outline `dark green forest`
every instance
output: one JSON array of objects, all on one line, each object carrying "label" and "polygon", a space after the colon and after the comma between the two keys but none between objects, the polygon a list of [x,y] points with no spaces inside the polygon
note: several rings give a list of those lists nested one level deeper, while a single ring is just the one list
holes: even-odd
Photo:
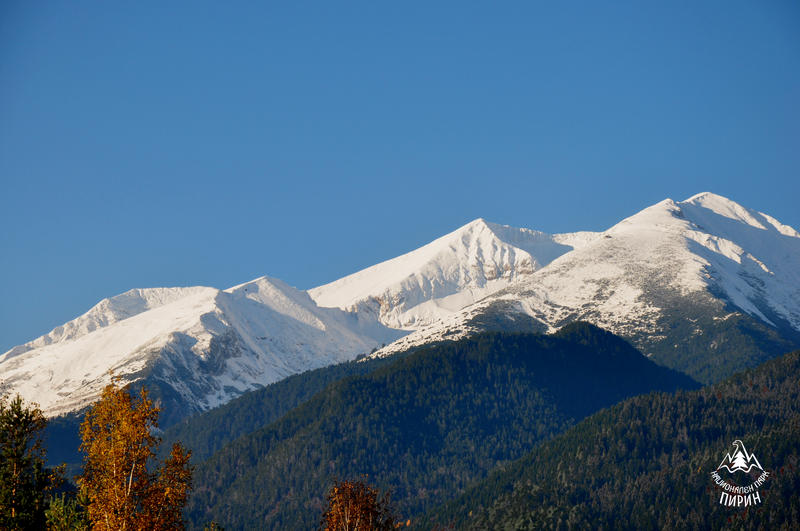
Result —
[{"label": "dark green forest", "polygon": [[667,336],[668,340],[658,340],[644,333],[628,338],[656,363],[684,372],[703,384],[716,383],[746,368],[753,368],[766,361],[800,348],[800,334],[778,316],[773,316],[766,307],[760,309],[778,324],[778,328],[774,328],[724,302],[724,296],[717,300],[709,294],[699,294],[690,300],[666,299],[662,303],[664,310],[654,324]]},{"label": "dark green forest", "polygon": [[[330,384],[347,376],[367,373],[396,360],[381,358],[359,361],[351,361],[307,371],[291,376],[260,389],[246,393],[240,397],[219,407],[184,419],[172,425],[166,423],[162,434],[161,457],[165,457],[174,442],[181,442],[192,449],[194,462],[203,460],[232,440],[266,426],[307,400]],[[83,456],[77,451],[80,444],[79,427],[86,411],[82,411],[50,419],[44,431],[44,437],[48,444],[48,465],[53,466],[66,462],[68,478],[79,472]]]},{"label": "dark green forest", "polygon": [[[652,529],[679,527],[796,528],[800,520],[798,454],[800,447],[800,352],[780,357],[706,388],[682,374],[654,364],[619,337],[579,321],[552,335],[521,333],[487,333],[386,358],[345,363],[302,373],[245,395],[221,407],[170,426],[162,433],[164,449],[179,440],[194,452],[195,486],[186,510],[189,527],[200,529],[213,520],[228,528],[314,529],[323,511],[327,490],[335,479],[363,477],[383,491],[390,490],[397,514],[416,528],[493,529],[559,528]],[[741,439],[772,475],[761,491],[763,504],[745,511],[722,507],[710,476],[734,440]],[[51,419],[47,427],[50,463],[69,461],[68,478],[79,467],[77,425],[82,415]]]},{"label": "dark green forest", "polygon": [[308,371],[291,376],[258,390],[247,393],[238,398],[219,407],[186,419],[166,429],[162,435],[162,448],[170,448],[173,442],[179,441],[192,449],[195,462],[205,459],[231,441],[269,425],[331,384],[349,376],[366,374],[396,361],[396,358],[378,358],[347,362]]},{"label": "dark green forest", "polygon": [[[198,466],[187,514],[194,527],[214,519],[227,528],[312,528],[318,523],[327,489],[333,479],[365,475],[381,489],[390,489],[401,518],[412,518],[457,495],[494,468],[520,456],[591,413],[631,396],[654,390],[672,391],[678,388],[698,388],[698,384],[686,376],[651,363],[622,339],[586,323],[573,323],[554,335],[491,333],[418,351],[366,374],[350,376],[332,384],[267,427],[233,441]],[[195,435],[184,431],[189,448]]]},{"label": "dark green forest", "polygon": [[[442,526],[460,529],[533,529],[546,528],[645,529],[690,528],[797,529],[800,521],[800,350],[736,375],[716,385],[690,392],[654,393],[631,398],[611,408],[599,412],[468,489],[461,497],[429,513],[423,523],[425,527]],[[720,494],[710,477],[735,439],[741,439],[771,475],[761,490],[762,503],[747,510],[723,507],[719,503]],[[740,477],[740,484],[750,484],[754,478]]]}]

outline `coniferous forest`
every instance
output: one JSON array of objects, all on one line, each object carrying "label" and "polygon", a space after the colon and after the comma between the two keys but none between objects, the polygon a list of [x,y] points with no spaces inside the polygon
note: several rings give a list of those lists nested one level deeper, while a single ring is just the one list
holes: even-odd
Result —
[{"label": "coniferous forest", "polygon": [[234,528],[312,528],[318,521],[327,487],[334,479],[366,475],[377,486],[390,490],[400,517],[414,521],[418,515],[453,497],[494,468],[516,458],[595,411],[630,396],[654,390],[694,389],[699,385],[687,377],[651,363],[621,339],[589,324],[575,323],[553,336],[526,334],[483,334],[474,338],[419,351],[365,375],[348,377],[331,385],[272,424],[227,445],[197,467],[195,492],[188,505],[189,520],[199,526],[210,519]]},{"label": "coniferous forest", "polygon": [[[593,415],[467,490],[461,497],[427,514],[424,524],[476,529],[602,528],[609,529],[721,528],[764,529],[797,529],[800,513],[800,350],[738,374],[721,383],[694,391],[648,394],[632,398]],[[720,506],[720,493],[710,477],[735,439],[741,439],[771,475],[761,491],[762,504],[743,508]],[[753,477],[740,477],[741,485],[752,483]]]},{"label": "coniferous forest", "polygon": [[[488,333],[395,356],[344,363],[294,376],[165,429],[159,457],[162,462],[175,442],[192,451],[193,479],[184,514],[188,528],[203,529],[212,522],[228,529],[311,529],[337,514],[329,503],[340,498],[329,489],[348,484],[382,500],[383,523],[398,521],[416,528],[532,529],[581,527],[647,529],[690,527],[794,528],[800,518],[798,456],[800,445],[800,351],[785,355],[706,388],[680,373],[654,364],[619,337],[587,323],[576,322],[554,334]],[[770,475],[761,492],[763,503],[746,509],[723,507],[710,475],[737,438],[756,454]],[[74,438],[78,416],[50,421],[48,444],[61,448]],[[81,515],[74,495],[62,496],[50,512]],[[81,459],[75,447],[73,460]]]}]

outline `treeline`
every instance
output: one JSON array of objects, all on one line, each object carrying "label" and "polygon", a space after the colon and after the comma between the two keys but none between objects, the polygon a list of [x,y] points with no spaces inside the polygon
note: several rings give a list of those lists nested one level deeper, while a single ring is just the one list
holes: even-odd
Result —
[{"label": "treeline", "polygon": [[760,320],[729,306],[707,293],[699,293],[690,300],[673,298],[665,300],[662,304],[663,311],[654,324],[670,340],[662,340],[641,331],[632,341],[656,363],[684,372],[703,384],[714,384],[742,370],[755,367],[766,361],[800,348],[800,334],[779,317],[771,315],[766,307],[761,310],[776,323],[777,328],[769,326]]},{"label": "treeline", "polygon": [[684,375],[655,365],[618,337],[585,323],[576,323],[553,335],[490,333],[416,352],[367,374],[351,376],[332,384],[267,427],[233,441],[197,467],[195,491],[187,507],[187,515],[196,527],[212,519],[229,528],[314,528],[324,505],[324,495],[333,478],[368,476],[380,489],[390,489],[398,512],[403,519],[412,518],[454,496],[496,467],[525,454],[536,444],[560,432],[587,415],[630,396],[655,389],[698,388],[698,384]]},{"label": "treeline", "polygon": [[[303,403],[332,383],[352,375],[365,374],[396,360],[396,357],[391,359],[371,359],[345,362],[293,375],[257,390],[246,393],[240,397],[219,407],[165,426],[161,435],[163,441],[159,453],[160,457],[165,457],[173,443],[179,441],[192,450],[192,461],[198,462],[202,461],[231,441],[264,427],[275,421],[292,409]],[[65,462],[67,475],[71,476],[80,472],[83,458],[78,449],[80,445],[80,425],[87,412],[83,411],[49,419],[42,438],[48,447],[47,462],[50,467]]]},{"label": "treeline", "polygon": [[194,461],[199,461],[207,458],[226,444],[242,436],[253,432],[274,422],[291,410],[308,400],[329,385],[346,377],[366,374],[394,362],[398,358],[380,358],[345,362],[293,375],[258,390],[246,393],[240,397],[219,407],[189,418],[167,428],[161,436],[166,443],[180,441],[192,450]]},{"label": "treeline", "polygon": [[[427,514],[424,526],[484,529],[545,529],[578,528],[617,529],[714,528],[730,526],[746,529],[796,529],[800,521],[800,369],[800,350],[768,362],[758,368],[740,373],[721,383],[695,391],[672,394],[656,393],[634,397],[592,416],[469,489],[463,496]],[[760,492],[762,503],[745,509],[720,506],[720,494],[709,477],[738,438],[756,455],[770,476]],[[740,484],[751,484],[752,478],[741,478]]]}]

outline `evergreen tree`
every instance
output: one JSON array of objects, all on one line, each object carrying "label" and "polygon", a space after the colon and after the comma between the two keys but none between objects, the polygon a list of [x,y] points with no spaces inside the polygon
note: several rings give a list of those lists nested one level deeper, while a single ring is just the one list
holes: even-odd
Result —
[{"label": "evergreen tree", "polygon": [[0,529],[39,529],[43,527],[45,519],[44,513],[49,493],[61,480],[61,468],[53,470],[45,468],[46,452],[42,444],[41,433],[47,422],[41,410],[34,404],[26,405],[21,397],[18,395],[9,401],[7,397],[0,397]]},{"label": "evergreen tree", "polygon": [[87,531],[91,528],[85,506],[89,503],[81,493],[76,497],[68,497],[65,492],[59,495],[52,497],[50,501],[49,506],[45,513],[47,522],[47,528],[51,531]]},{"label": "evergreen tree", "polygon": [[748,468],[746,459],[743,453],[739,450],[736,454],[733,462],[734,470],[739,469],[745,470]]}]

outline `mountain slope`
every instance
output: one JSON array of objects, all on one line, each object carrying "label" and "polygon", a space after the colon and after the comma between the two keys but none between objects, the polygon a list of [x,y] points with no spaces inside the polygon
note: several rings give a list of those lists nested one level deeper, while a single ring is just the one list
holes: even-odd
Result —
[{"label": "mountain slope", "polygon": [[47,415],[55,415],[77,410],[91,403],[109,381],[108,369],[124,376],[126,381],[146,380],[167,413],[166,424],[185,415],[211,408],[245,392],[304,370],[350,359],[400,335],[379,324],[339,310],[318,308],[307,295],[277,280],[265,277],[224,291],[208,288],[189,288],[182,290],[143,290],[146,294],[161,293],[160,305],[136,300],[128,314],[120,311],[120,301],[133,299],[128,294],[101,303],[85,315],[46,336],[0,356],[0,372],[5,385],[38,402]]},{"label": "mountain slope", "polygon": [[410,517],[453,495],[496,465],[523,454],[535,444],[590,413],[630,395],[655,389],[695,388],[697,384],[686,377],[649,362],[623,340],[590,325],[577,323],[552,336],[516,334],[487,334],[412,354],[366,375],[350,377],[333,384],[270,426],[232,442],[197,467],[195,489],[188,507],[188,514],[197,527],[212,518],[227,528],[312,528],[322,512],[322,500],[331,479],[368,474],[373,482],[391,488],[402,516]]},{"label": "mountain slope", "polygon": [[7,388],[41,404],[48,415],[77,411],[90,403],[108,381],[108,370],[151,387],[165,409],[165,423],[219,405],[242,393],[304,370],[344,361],[388,343],[381,355],[490,330],[528,332],[552,331],[573,320],[587,320],[622,335],[656,362],[685,372],[707,383],[800,346],[800,234],[769,216],[745,208],[725,198],[706,193],[678,203],[667,199],[630,217],[602,233],[547,234],[477,220],[410,253],[304,293],[267,276],[226,290],[203,287],[136,289],[101,302],[84,315],[27,344],[15,347],[0,357],[0,379]]},{"label": "mountain slope", "polygon": [[[594,415],[468,489],[464,495],[428,515],[422,529],[445,523],[457,529],[532,529],[553,528],[662,529],[687,528],[796,529],[800,518],[800,453],[800,350],[701,390],[672,394],[655,393],[635,397]],[[710,477],[733,444],[743,442],[758,458],[770,476],[760,490],[761,505],[744,508],[720,506],[721,492]],[[734,478],[739,485],[750,485],[759,474],[740,474]]]},{"label": "mountain slope", "polygon": [[90,404],[109,381],[108,370],[123,376],[124,381],[148,385],[163,407],[165,423],[217,406],[244,392],[302,371],[348,360],[405,335],[407,331],[389,328],[386,324],[411,329],[420,323],[433,321],[507,285],[574,247],[592,239],[592,233],[553,236],[525,229],[517,229],[477,220],[417,250],[308,293],[296,290],[278,280],[265,277],[223,291],[204,287],[136,289],[100,302],[86,314],[27,344],[15,347],[0,357],[0,376],[5,386],[40,404],[48,416],[75,412]]},{"label": "mountain slope", "polygon": [[[393,357],[340,363],[302,372],[267,385],[263,388],[248,392],[216,408],[184,418],[169,426],[160,421],[162,443],[160,449],[165,459],[173,443],[180,442],[192,450],[193,461],[204,460],[233,440],[267,426],[311,398],[332,383],[350,376],[366,374],[397,360]],[[50,418],[44,432],[45,445],[48,449],[47,464],[52,467],[63,463],[67,465],[67,477],[72,477],[81,472],[83,457],[79,450],[80,442],[79,427],[84,418],[81,412]],[[133,385],[135,393],[138,385],[150,382],[138,382]],[[162,410],[162,415],[170,413]]]},{"label": "mountain slope", "polygon": [[[347,360],[406,334],[389,328],[377,320],[396,326],[412,327],[458,309],[510,283],[516,277],[529,272],[592,236],[580,234],[554,237],[533,231],[506,227],[477,220],[451,234],[403,256],[309,293],[331,308],[319,307],[307,294],[267,277],[223,291],[205,287],[137,289],[101,302],[84,315],[27,344],[15,347],[0,357],[0,372],[4,385],[39,403],[48,415],[64,414],[88,406],[107,382],[109,369],[123,376],[126,381],[147,381],[170,415],[168,421],[221,404],[243,392],[307,369]],[[371,289],[385,285],[399,289],[377,289],[382,302],[363,289],[365,280]],[[331,304],[332,300],[350,297],[353,303]]]},{"label": "mountain slope", "polygon": [[585,245],[559,257],[541,269],[452,316],[408,336],[376,354],[381,355],[442,339],[462,337],[487,328],[486,323],[523,319],[544,329],[554,329],[573,320],[586,320],[625,336],[654,360],[708,382],[800,346],[800,234],[768,216],[744,208],[729,200],[706,192],[679,203],[667,199],[625,219]]},{"label": "mountain slope", "polygon": [[367,374],[396,361],[393,357],[380,359],[345,362],[315,369],[291,376],[241,396],[221,406],[186,419],[166,429],[162,435],[162,449],[168,451],[173,442],[180,442],[192,450],[194,461],[203,461],[230,442],[267,426],[310,399],[330,385],[348,377]]},{"label": "mountain slope", "polygon": [[528,229],[519,229],[478,219],[410,253],[381,263],[328,284],[309,290],[311,297],[321,306],[376,313],[382,323],[394,328],[414,329],[427,325],[511,284],[516,279],[530,274],[546,265],[558,257],[592,240],[597,233],[580,233],[552,235]]},{"label": "mountain slope", "polygon": [[133,289],[119,295],[101,301],[86,313],[76,319],[56,328],[49,333],[23,345],[15,347],[6,353],[7,358],[38,348],[56,343],[61,343],[76,339],[99,329],[136,315],[148,310],[154,309],[191,295],[201,293],[206,289],[201,287],[190,287],[186,288],[161,288]]}]

